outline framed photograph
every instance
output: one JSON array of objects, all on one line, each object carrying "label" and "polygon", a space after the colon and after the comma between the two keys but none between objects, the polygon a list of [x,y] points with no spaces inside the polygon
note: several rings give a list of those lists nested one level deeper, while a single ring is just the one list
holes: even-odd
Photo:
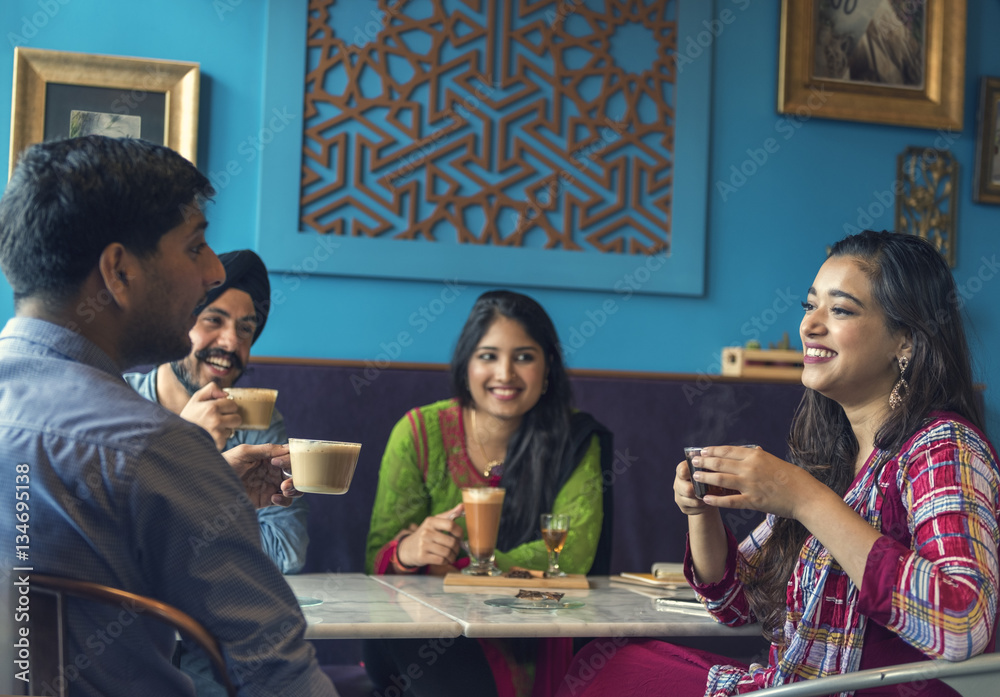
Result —
[{"label": "framed photograph", "polygon": [[139,137],[174,149],[192,162],[196,159],[200,68],[198,63],[76,53],[15,47],[9,175],[13,169],[21,152],[29,145],[47,140],[91,134]]},{"label": "framed photograph", "polygon": [[966,0],[783,0],[780,36],[778,111],[805,118],[818,117],[957,131],[962,129],[966,14]]},{"label": "framed photograph", "polygon": [[1000,107],[1000,77],[982,77],[981,84],[978,120],[978,129],[973,194],[973,200],[980,203],[1000,204]]}]

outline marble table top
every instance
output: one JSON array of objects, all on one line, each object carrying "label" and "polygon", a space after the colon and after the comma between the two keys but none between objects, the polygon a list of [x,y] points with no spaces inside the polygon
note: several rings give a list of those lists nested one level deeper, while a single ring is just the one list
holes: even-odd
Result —
[{"label": "marble table top", "polygon": [[[307,622],[306,639],[369,638],[452,638],[462,635],[462,625],[457,621],[402,592],[363,574],[318,573],[284,576],[298,598]],[[321,604],[311,604],[311,600],[319,600]]]},{"label": "marble table top", "polygon": [[758,625],[733,628],[719,624],[701,608],[681,609],[660,606],[654,600],[664,592],[651,589],[612,584],[608,577],[589,577],[591,588],[587,590],[566,590],[562,601],[582,601],[582,606],[556,610],[516,609],[486,605],[486,599],[512,598],[518,592],[515,588],[444,587],[442,577],[413,575],[409,576],[388,576],[371,577],[379,583],[438,611],[461,626],[461,633],[468,637],[620,637],[643,636],[653,637],[686,636],[757,636],[760,631]]}]

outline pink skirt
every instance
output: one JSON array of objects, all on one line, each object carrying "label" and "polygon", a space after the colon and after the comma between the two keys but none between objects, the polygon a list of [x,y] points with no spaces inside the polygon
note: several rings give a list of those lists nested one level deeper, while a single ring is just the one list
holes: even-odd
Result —
[{"label": "pink skirt", "polygon": [[597,639],[586,645],[574,658],[561,684],[557,697],[603,697],[616,694],[638,697],[702,697],[706,691],[708,672],[712,666],[720,664],[748,667],[729,658],[696,649],[677,646],[662,641],[650,639],[628,639],[619,637]]}]

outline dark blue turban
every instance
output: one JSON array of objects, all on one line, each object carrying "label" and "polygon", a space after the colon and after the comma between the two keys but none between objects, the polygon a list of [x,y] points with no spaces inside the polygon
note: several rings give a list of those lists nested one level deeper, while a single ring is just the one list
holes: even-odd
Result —
[{"label": "dark blue turban", "polygon": [[226,279],[221,285],[208,293],[204,304],[198,308],[198,313],[213,302],[227,290],[236,289],[246,292],[252,300],[256,312],[257,326],[252,342],[256,342],[266,323],[270,306],[270,287],[267,269],[258,255],[250,250],[238,250],[217,255],[226,270]]}]

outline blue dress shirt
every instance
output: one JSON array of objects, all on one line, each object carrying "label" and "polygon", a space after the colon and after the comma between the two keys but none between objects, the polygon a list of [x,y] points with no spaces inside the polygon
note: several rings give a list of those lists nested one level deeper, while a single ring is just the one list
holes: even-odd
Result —
[{"label": "blue dress shirt", "polygon": [[[138,395],[122,379],[118,367],[95,344],[56,324],[36,319],[13,318],[0,334],[0,501],[15,502],[15,492],[28,491],[26,524],[16,519],[11,502],[0,512],[0,595],[13,602],[17,578],[35,572],[88,580],[160,599],[195,617],[220,642],[230,676],[242,696],[337,695],[317,665],[312,647],[303,638],[305,622],[292,591],[261,547],[254,511],[238,478],[217,451],[207,432]],[[193,695],[190,679],[170,664],[175,644],[174,631],[155,620],[123,609],[69,598],[66,632],[69,694],[108,697],[168,694]],[[19,534],[26,543],[21,549],[12,543]],[[54,648],[33,646],[35,656]],[[13,636],[0,637],[6,645]]]}]

